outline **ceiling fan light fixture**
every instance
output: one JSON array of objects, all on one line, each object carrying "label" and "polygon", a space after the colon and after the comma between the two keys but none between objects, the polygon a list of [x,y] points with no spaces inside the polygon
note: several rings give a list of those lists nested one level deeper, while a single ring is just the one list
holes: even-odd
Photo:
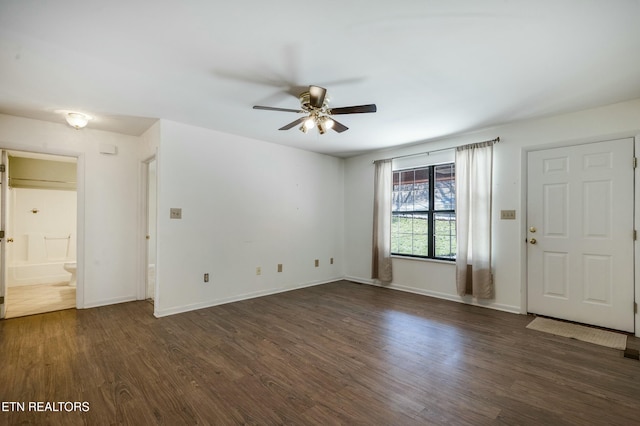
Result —
[{"label": "ceiling fan light fixture", "polygon": [[320,135],[322,135],[326,133],[324,126],[322,122],[318,122],[317,124],[317,128]]},{"label": "ceiling fan light fixture", "polygon": [[323,122],[323,126],[327,129],[332,129],[334,125],[334,121],[330,118],[328,117],[324,117]]},{"label": "ceiling fan light fixture", "polygon": [[69,125],[77,130],[84,128],[88,123],[88,122],[92,118],[82,113],[70,112],[65,116],[66,120]]},{"label": "ceiling fan light fixture", "polygon": [[307,120],[304,121],[303,126],[308,130],[314,127],[316,123],[313,117],[310,116]]},{"label": "ceiling fan light fixture", "polygon": [[306,127],[304,123],[302,123],[304,124],[300,126],[299,129],[301,132],[306,134],[308,132],[308,128]]}]

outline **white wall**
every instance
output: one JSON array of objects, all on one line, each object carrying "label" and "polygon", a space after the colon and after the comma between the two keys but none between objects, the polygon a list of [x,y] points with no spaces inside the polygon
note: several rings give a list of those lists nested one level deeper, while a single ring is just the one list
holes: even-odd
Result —
[{"label": "white wall", "polygon": [[[494,156],[493,253],[495,287],[495,300],[481,303],[497,309],[515,312],[526,312],[526,303],[524,292],[525,257],[526,251],[524,239],[526,195],[523,186],[524,160],[528,149],[549,145],[582,143],[636,136],[640,133],[640,99],[632,101],[575,113],[535,120],[514,123],[478,132],[398,149],[372,153],[348,159],[345,165],[345,230],[346,274],[348,278],[359,282],[370,283],[372,232],[373,178],[373,160],[433,150],[492,139],[499,136],[502,141],[495,146]],[[473,299],[457,297],[455,286],[455,268],[453,264],[429,261],[397,259],[393,259],[394,279],[390,287],[470,303],[477,303]],[[517,210],[517,220],[499,220],[499,212],[503,209]]]},{"label": "white wall", "polygon": [[[136,299],[138,261],[137,242],[138,202],[139,138],[91,129],[75,130],[66,125],[4,115],[0,115],[0,148],[74,156],[78,156],[78,307],[89,307],[103,305]],[[100,146],[117,146],[117,155],[100,154]]]},{"label": "white wall", "polygon": [[161,126],[160,121],[158,121],[148,129],[144,134],[140,136],[139,141],[139,158],[143,161],[147,160],[152,157],[156,155],[160,142],[160,136]]},{"label": "white wall", "polygon": [[[162,120],[158,158],[158,220],[157,289],[154,313],[159,316],[340,279],[344,274],[343,250],[344,210],[343,160],[337,158]],[[182,219],[169,219],[169,208],[182,208]],[[210,273],[210,283],[203,283],[204,273]],[[277,273],[278,263],[283,264],[283,272]],[[314,259],[320,259],[320,267],[314,267]],[[262,275],[256,275],[256,267],[261,267]],[[328,264],[332,256],[335,264]]]}]

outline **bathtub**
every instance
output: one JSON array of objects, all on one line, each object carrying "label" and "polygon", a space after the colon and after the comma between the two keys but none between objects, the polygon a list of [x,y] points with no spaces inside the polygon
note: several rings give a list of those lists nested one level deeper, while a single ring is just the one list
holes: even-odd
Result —
[{"label": "bathtub", "polygon": [[52,284],[65,282],[69,281],[71,274],[65,271],[63,267],[64,263],[74,261],[74,259],[42,263],[34,263],[14,264],[8,266],[8,286],[18,286],[42,284]]}]

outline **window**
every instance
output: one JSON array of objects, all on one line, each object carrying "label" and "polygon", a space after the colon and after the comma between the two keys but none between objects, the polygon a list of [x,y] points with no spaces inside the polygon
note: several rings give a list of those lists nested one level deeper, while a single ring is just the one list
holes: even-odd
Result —
[{"label": "window", "polygon": [[455,163],[443,164],[393,171],[391,251],[393,255],[454,260],[456,255],[455,187]]}]

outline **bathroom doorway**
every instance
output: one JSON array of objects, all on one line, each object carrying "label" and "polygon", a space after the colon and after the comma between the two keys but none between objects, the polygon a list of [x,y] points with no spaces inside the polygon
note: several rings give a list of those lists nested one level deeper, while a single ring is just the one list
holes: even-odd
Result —
[{"label": "bathroom doorway", "polygon": [[2,239],[4,269],[4,318],[10,318],[65,309],[76,308],[77,204],[77,158],[9,150],[3,152],[4,175],[2,179],[4,224],[5,238]]}]

